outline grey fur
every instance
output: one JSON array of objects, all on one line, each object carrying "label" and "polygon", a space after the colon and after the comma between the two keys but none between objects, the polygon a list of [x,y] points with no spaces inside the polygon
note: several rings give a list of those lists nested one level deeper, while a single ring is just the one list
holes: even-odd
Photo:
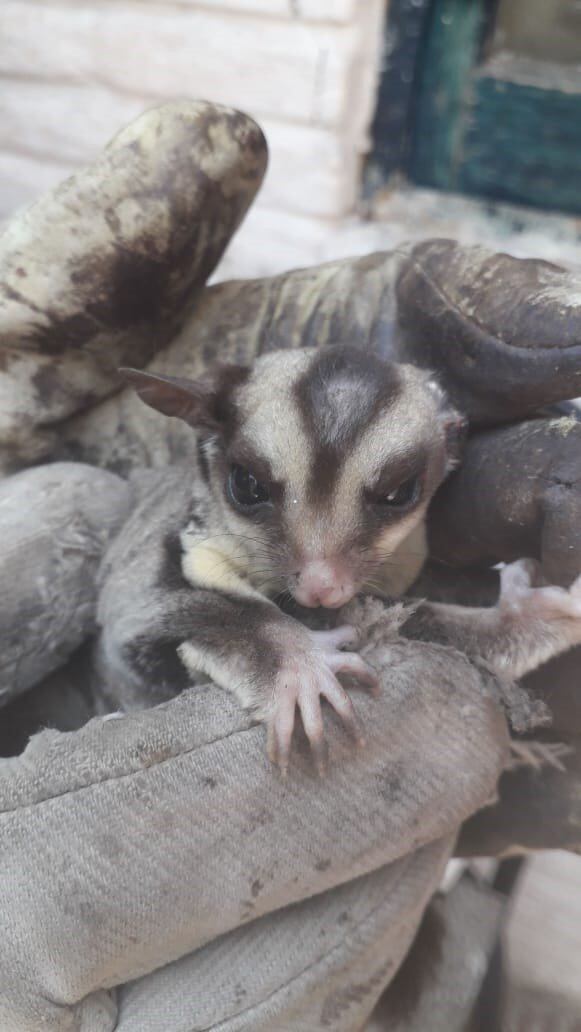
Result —
[{"label": "grey fur", "polygon": [[[234,692],[241,703],[271,725],[274,750],[286,754],[294,717],[288,712],[284,729],[274,730],[275,716],[290,691],[294,691],[314,749],[323,763],[319,693],[325,693],[352,732],[358,734],[349,702],[335,676],[340,669],[371,684],[372,676],[356,655],[337,651],[346,636],[314,637],[272,602],[282,588],[294,592],[302,562],[333,556],[353,578],[353,593],[375,574],[399,592],[412,581],[423,560],[422,521],[430,497],[446,470],[445,431],[439,420],[441,401],[428,386],[425,374],[391,364],[356,349],[335,348],[314,356],[310,353],[276,353],[259,360],[251,372],[237,367],[219,367],[199,383],[127,371],[127,377],[147,404],[200,428],[197,470],[186,467],[163,478],[135,512],[105,564],[99,614],[103,630],[98,646],[99,668],[111,700],[128,708],[161,701],[201,673]],[[376,489],[391,462],[395,486],[413,462],[422,478],[422,497],[407,511],[380,517],[367,500],[366,491]],[[248,466],[257,477],[267,477],[273,502],[250,516],[231,505],[225,485],[233,463]],[[313,497],[312,487],[323,452],[334,481],[325,499]],[[399,549],[403,556],[395,560],[395,578],[384,561]],[[402,544],[413,541],[408,572]],[[309,682],[308,699],[299,697]]]},{"label": "grey fur", "polygon": [[501,574],[501,590],[498,602],[494,607],[476,608],[431,602],[419,603],[402,630],[406,635],[417,640],[441,642],[459,649],[469,656],[486,661],[498,676],[513,679],[520,678],[555,656],[581,643],[581,576],[576,580],[569,590],[544,584],[540,577],[540,566],[532,560],[520,560],[505,568]]},{"label": "grey fur", "polygon": [[55,463],[21,472],[0,483],[0,509],[2,521],[2,550],[0,556],[0,578],[3,588],[0,600],[0,625],[2,629],[2,651],[0,663],[0,704],[24,692],[42,678],[62,665],[77,647],[96,630],[96,578],[103,552],[122,525],[130,508],[131,493],[127,484],[114,474],[79,463]]},{"label": "grey fur", "polygon": [[[423,374],[404,366],[396,367],[353,349],[329,349],[314,358],[309,353],[273,353],[259,360],[250,373],[235,367],[210,374],[202,384],[131,374],[148,404],[202,428],[197,471],[193,465],[164,474],[153,484],[112,550],[104,567],[99,616],[103,628],[98,648],[99,668],[111,700],[129,709],[163,701],[203,674],[234,693],[241,703],[269,726],[269,754],[286,767],[297,705],[319,767],[325,759],[320,695],[331,702],[352,734],[359,735],[351,703],[335,677],[340,671],[372,684],[371,672],[356,655],[338,651],[348,640],[344,632],[315,636],[277,606],[273,598],[286,586],[294,595],[294,569],[305,557],[334,555],[354,574],[352,596],[374,577],[391,594],[400,595],[420,571],[424,558],[422,528],[428,501],[450,466],[446,428],[452,414],[441,391]],[[426,603],[415,607],[405,627],[408,636],[446,643],[489,665],[509,681],[581,640],[576,588],[555,598],[532,588],[530,573],[518,580],[510,567],[498,607],[482,610]],[[414,469],[421,470],[422,492],[418,505],[387,519],[366,501],[368,491],[397,481]],[[247,514],[229,501],[227,483],[232,463],[249,464],[256,477],[268,477],[272,499]],[[333,477],[326,499],[311,488],[323,451]],[[351,401],[366,388],[360,409]]]}]

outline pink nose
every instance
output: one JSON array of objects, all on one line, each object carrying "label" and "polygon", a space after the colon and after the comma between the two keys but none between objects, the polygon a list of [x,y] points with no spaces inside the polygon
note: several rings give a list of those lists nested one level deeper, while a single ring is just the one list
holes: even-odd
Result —
[{"label": "pink nose", "polygon": [[345,604],[352,598],[356,591],[356,586],[352,576],[339,563],[322,560],[313,560],[305,564],[299,574],[294,592],[296,600],[302,605],[310,607],[322,606],[328,608],[337,608]]}]

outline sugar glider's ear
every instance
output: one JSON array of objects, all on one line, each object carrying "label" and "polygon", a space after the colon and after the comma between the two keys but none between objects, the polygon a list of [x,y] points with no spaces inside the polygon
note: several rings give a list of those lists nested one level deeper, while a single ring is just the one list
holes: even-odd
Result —
[{"label": "sugar glider's ear", "polygon": [[193,427],[201,427],[215,431],[223,431],[232,413],[231,401],[234,390],[247,379],[250,371],[247,367],[231,364],[215,366],[211,372],[197,380],[176,377],[164,376],[130,368],[120,368],[119,372],[135,391],[143,402],[165,415],[181,419]]},{"label": "sugar glider's ear", "polygon": [[445,391],[431,374],[427,381],[427,386],[437,401],[445,436],[446,454],[446,473],[451,472],[460,463],[468,430],[468,420],[463,414],[452,406]]}]

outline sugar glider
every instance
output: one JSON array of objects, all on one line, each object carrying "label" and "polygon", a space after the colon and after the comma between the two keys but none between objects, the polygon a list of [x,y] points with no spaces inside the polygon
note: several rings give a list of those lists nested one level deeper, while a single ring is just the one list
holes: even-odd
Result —
[{"label": "sugar glider", "polygon": [[[348,675],[374,690],[377,677],[356,652],[342,650],[355,642],[350,626],[312,632],[277,604],[285,595],[302,606],[338,610],[364,590],[398,598],[414,582],[426,558],[425,516],[432,494],[458,460],[463,421],[429,373],[350,347],[330,347],[315,351],[279,351],[262,356],[250,367],[218,365],[197,382],[126,369],[121,371],[143,401],[165,415],[185,420],[198,433],[195,465],[152,475],[151,487],[107,559],[101,603],[101,654],[120,703],[126,708],[148,706],[169,697],[201,675],[209,676],[267,725],[268,756],[286,771],[297,708],[319,770],[325,765],[325,748],[321,698],[333,707],[355,739],[361,737],[353,706],[338,676]],[[449,641],[495,659],[509,672],[514,654],[523,652],[522,614],[509,635],[505,615],[500,639],[491,612],[425,603],[413,612],[413,634]],[[511,604],[510,578],[502,605]],[[573,621],[579,634],[581,609]],[[579,604],[566,593],[567,607]]]}]

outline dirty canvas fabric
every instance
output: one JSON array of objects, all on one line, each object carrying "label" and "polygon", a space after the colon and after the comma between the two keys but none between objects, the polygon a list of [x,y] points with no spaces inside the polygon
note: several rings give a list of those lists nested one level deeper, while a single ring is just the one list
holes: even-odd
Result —
[{"label": "dirty canvas fabric", "polygon": [[119,388],[118,366],[145,364],[182,326],[194,296],[213,270],[260,185],[266,167],[267,153],[263,133],[251,118],[233,109],[205,102],[176,101],[148,111],[116,136],[96,161],[14,216],[0,237],[0,469],[11,470],[54,453],[60,439],[60,422]]},{"label": "dirty canvas fabric", "polygon": [[[507,757],[506,723],[478,670],[453,649],[401,641],[390,618],[381,636],[376,625],[367,658],[383,669],[380,699],[356,698],[367,737],[366,747],[357,753],[338,727],[330,727],[331,771],[323,782],[314,775],[307,749],[300,749],[286,783],[276,776],[265,755],[264,728],[251,725],[233,701],[215,687],[197,688],[158,708],[117,719],[95,719],[74,735],[46,731],[34,738],[22,756],[0,764],[0,848],[3,939],[0,954],[0,1027],[7,1032],[54,1030],[172,1032],[206,1028],[359,1029],[400,962],[453,847],[456,829],[465,817],[490,800]],[[120,1018],[116,1025],[114,997],[102,992],[133,982],[116,995]],[[171,1026],[165,1001],[173,998]]]},{"label": "dirty canvas fabric", "polygon": [[318,1029],[345,1032],[359,1028],[377,1000],[378,992],[390,981],[406,953],[417,927],[419,916],[437,885],[437,878],[451,849],[449,836],[377,871],[258,921],[161,970],[124,988],[119,995],[119,1029],[128,1032],[165,1028],[164,1020],[174,1032],[216,1027],[233,1032],[251,1029],[263,1032],[295,1032]]}]

